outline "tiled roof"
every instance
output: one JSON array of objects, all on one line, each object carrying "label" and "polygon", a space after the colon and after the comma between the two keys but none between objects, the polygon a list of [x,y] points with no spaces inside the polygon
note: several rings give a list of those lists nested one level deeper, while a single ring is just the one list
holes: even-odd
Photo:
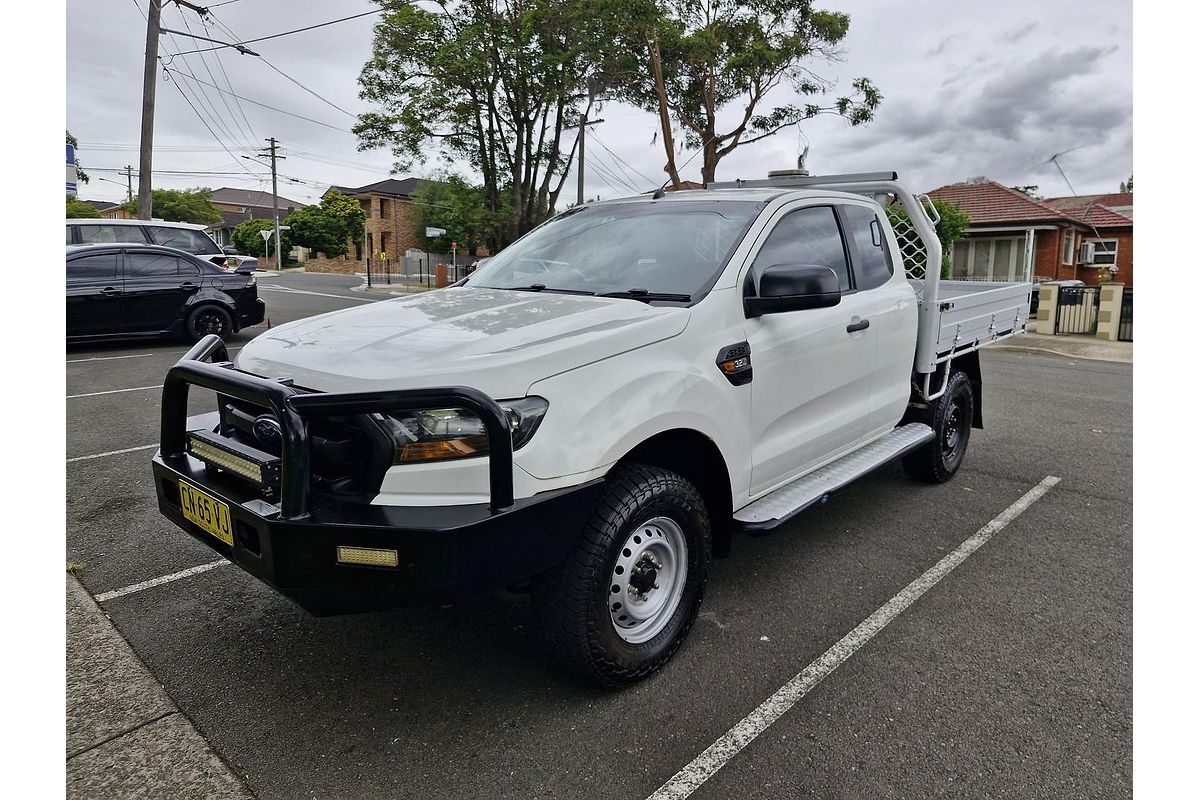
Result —
[{"label": "tiled roof", "polygon": [[1052,207],[1063,209],[1070,209],[1084,207],[1090,204],[1099,204],[1110,208],[1130,207],[1134,205],[1132,191],[1123,193],[1101,194],[1052,198],[1048,198],[1044,202]]},{"label": "tiled roof", "polygon": [[1065,213],[1019,192],[992,181],[953,184],[930,191],[929,195],[952,203],[970,216],[972,223],[977,225],[1016,222],[1059,221],[1068,218]]},{"label": "tiled roof", "polygon": [[359,195],[379,195],[400,198],[408,198],[417,190],[424,181],[422,179],[409,177],[404,179],[396,179],[390,178],[360,187],[330,186],[330,189],[336,189],[343,194],[352,196]]},{"label": "tiled roof", "polygon": [[[272,208],[273,204],[271,193],[245,189],[224,187],[212,191],[211,202],[247,207]],[[302,208],[305,204],[284,197],[279,195],[278,202],[280,209],[293,208]]]},{"label": "tiled roof", "polygon": [[1064,214],[1069,214],[1073,218],[1086,224],[1100,228],[1132,227],[1133,223],[1131,218],[1114,211],[1106,206],[1098,203],[1076,207],[1060,207]]}]

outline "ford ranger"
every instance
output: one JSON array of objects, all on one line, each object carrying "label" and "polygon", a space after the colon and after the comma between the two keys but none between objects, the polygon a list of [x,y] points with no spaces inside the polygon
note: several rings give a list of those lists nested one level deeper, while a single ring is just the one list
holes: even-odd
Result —
[{"label": "ford ranger", "polygon": [[[395,604],[436,603],[511,586],[530,590],[547,649],[566,669],[605,686],[627,685],[659,669],[679,649],[701,606],[711,558],[728,555],[736,533],[772,531],[849,482],[896,458],[916,481],[945,482],[961,467],[972,428],[983,424],[979,347],[1025,331],[1031,284],[941,281],[936,210],[888,173],[816,177],[785,170],[757,180],[587,204],[553,217],[452,287],[281,324],[250,341],[231,362],[219,337],[206,337],[170,370],[163,387],[160,449],[152,461],[160,511],[180,528],[313,613],[329,614]],[[216,393],[216,410],[188,418],[188,392],[192,386]]]}]

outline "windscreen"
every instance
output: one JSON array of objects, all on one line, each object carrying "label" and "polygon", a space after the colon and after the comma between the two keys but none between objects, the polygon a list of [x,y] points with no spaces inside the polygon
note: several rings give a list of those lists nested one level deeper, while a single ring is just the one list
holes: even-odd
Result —
[{"label": "windscreen", "polygon": [[549,221],[505,249],[469,278],[468,285],[502,289],[539,289],[601,294],[639,291],[686,296],[695,299],[709,289],[763,205],[753,201],[673,201],[588,205],[568,211]]}]

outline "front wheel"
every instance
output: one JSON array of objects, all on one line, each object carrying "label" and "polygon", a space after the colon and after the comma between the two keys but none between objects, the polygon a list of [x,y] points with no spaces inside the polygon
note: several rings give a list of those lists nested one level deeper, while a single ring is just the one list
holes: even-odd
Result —
[{"label": "front wheel", "polygon": [[704,592],[711,547],[711,532],[706,507],[695,486],[677,474],[658,467],[632,464],[619,467],[608,477],[608,487],[587,521],[575,546],[565,562],[540,579],[535,587],[535,599],[544,641],[551,656],[570,671],[590,681],[613,688],[634,683],[658,669],[679,649],[698,612]]},{"label": "front wheel", "polygon": [[940,483],[948,480],[955,474],[962,462],[968,445],[974,413],[974,394],[968,375],[962,371],[953,371],[949,377],[946,389],[940,397],[932,403],[926,417],[918,420],[927,423],[934,429],[935,438],[924,446],[903,457],[902,462],[905,471],[914,478],[931,483]]}]

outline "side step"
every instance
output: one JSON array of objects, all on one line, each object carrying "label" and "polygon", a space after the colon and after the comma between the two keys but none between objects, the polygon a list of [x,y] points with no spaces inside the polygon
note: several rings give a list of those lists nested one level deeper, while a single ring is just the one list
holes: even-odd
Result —
[{"label": "side step", "polygon": [[772,530],[832,492],[900,456],[929,442],[935,435],[931,427],[921,423],[911,423],[895,429],[883,437],[815,471],[793,481],[742,508],[734,514],[735,525],[745,532],[760,533]]}]

